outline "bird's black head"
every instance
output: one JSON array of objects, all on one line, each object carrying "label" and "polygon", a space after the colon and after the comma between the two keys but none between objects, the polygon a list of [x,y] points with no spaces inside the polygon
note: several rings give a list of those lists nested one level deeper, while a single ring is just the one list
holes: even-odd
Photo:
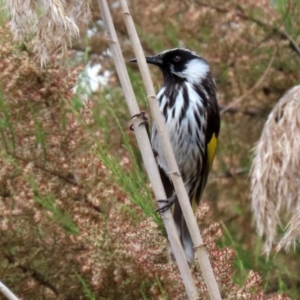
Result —
[{"label": "bird's black head", "polygon": [[[158,55],[150,57],[146,57],[147,63],[152,64],[158,66],[162,70],[164,77],[165,83],[181,80],[185,80],[191,83],[199,83],[205,78],[210,70],[208,63],[202,58],[195,53],[187,49],[179,48],[174,48],[176,49],[167,50],[158,54]],[[131,62],[136,62],[136,59],[132,59]]]}]

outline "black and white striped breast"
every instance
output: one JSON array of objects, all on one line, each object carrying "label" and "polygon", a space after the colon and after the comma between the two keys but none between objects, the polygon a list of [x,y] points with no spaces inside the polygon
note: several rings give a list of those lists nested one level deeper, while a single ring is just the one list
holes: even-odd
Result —
[{"label": "black and white striped breast", "polygon": [[[171,143],[180,172],[184,182],[189,181],[192,177],[196,177],[202,167],[206,144],[205,135],[207,125],[205,111],[206,102],[205,95],[201,96],[195,89],[194,85],[186,81],[172,86],[172,89],[168,89],[166,86],[162,88],[157,96],[159,103],[160,109],[164,117],[169,134]],[[155,124],[153,124],[152,136],[151,139],[152,147],[157,156],[156,158],[159,166],[163,168],[166,173],[169,172],[166,160],[163,153],[160,141],[159,141]]]}]

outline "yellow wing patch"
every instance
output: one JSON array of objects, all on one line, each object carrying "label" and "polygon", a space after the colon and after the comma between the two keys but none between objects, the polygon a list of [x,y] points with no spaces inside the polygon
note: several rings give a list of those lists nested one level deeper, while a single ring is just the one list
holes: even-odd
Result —
[{"label": "yellow wing patch", "polygon": [[[207,145],[207,153],[208,165],[209,169],[208,172],[210,171],[212,166],[216,150],[217,144],[217,138],[214,132],[211,139]],[[192,199],[192,207],[195,214],[196,211],[198,206],[197,203],[196,198]]]},{"label": "yellow wing patch", "polygon": [[195,196],[192,201],[192,208],[194,213],[194,215],[196,211],[198,206],[197,203]]},{"label": "yellow wing patch", "polygon": [[211,139],[207,145],[207,153],[208,159],[209,169],[210,171],[213,163],[213,162],[216,150],[217,144],[217,138],[214,132]]}]

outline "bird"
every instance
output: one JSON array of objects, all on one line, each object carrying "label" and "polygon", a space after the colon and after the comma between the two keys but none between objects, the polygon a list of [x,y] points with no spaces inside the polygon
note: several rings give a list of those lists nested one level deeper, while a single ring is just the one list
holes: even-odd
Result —
[{"label": "bird", "polygon": [[[195,211],[200,202],[215,155],[220,128],[220,116],[216,90],[216,84],[209,63],[195,52],[184,48],[174,48],[162,52],[154,56],[145,56],[147,63],[159,67],[163,76],[163,84],[157,95],[160,110],[164,118],[171,144],[185,188],[192,206]],[[184,250],[187,262],[192,265],[194,258],[194,245],[185,220],[172,183],[168,173],[170,172],[158,133],[155,122],[153,122],[151,134],[151,145],[158,167],[167,198],[167,204],[157,210],[161,212],[174,204],[173,217],[180,240]],[[172,258],[175,258],[172,249],[170,249]],[[137,61],[133,58],[132,63]]]}]

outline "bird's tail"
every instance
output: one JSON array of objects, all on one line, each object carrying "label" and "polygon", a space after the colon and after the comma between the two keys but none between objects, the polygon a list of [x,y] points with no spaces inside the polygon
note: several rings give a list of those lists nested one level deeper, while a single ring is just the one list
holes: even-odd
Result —
[{"label": "bird's tail", "polygon": [[[173,215],[175,223],[181,243],[184,250],[187,261],[191,266],[194,260],[194,248],[193,250],[194,245],[190,234],[186,223],[179,203],[177,198],[174,205]],[[172,253],[172,248],[171,250],[171,255]]]}]

